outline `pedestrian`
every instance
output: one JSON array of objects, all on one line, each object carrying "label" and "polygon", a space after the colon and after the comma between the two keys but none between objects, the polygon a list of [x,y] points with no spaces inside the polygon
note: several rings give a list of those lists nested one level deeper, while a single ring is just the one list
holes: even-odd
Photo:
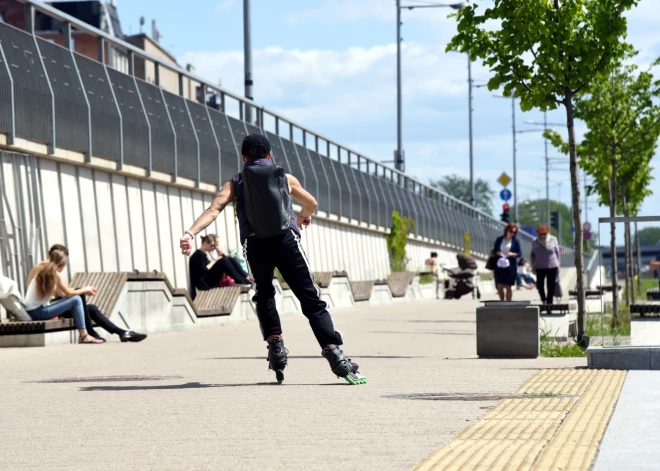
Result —
[{"label": "pedestrian", "polygon": [[496,239],[493,250],[498,258],[494,272],[495,281],[500,300],[510,301],[512,298],[512,287],[516,284],[517,270],[517,266],[516,259],[522,256],[520,243],[517,238],[518,228],[516,224],[510,223],[505,227],[504,234]]},{"label": "pedestrian", "polygon": [[[275,371],[279,384],[284,380],[283,371],[287,364],[287,352],[283,342],[280,318],[276,308],[273,281],[274,271],[276,267],[300,302],[303,313],[308,318],[313,332],[334,374],[352,384],[363,384],[367,380],[359,373],[358,365],[347,358],[339,346],[343,344],[342,334],[336,330],[326,304],[321,298],[321,291],[314,281],[314,277],[301,244],[301,230],[311,224],[311,217],[318,207],[315,198],[303,188],[297,179],[272,162],[271,144],[265,136],[252,133],[243,140],[241,150],[244,169],[223,185],[211,204],[184,234],[180,241],[180,247],[184,256],[190,253],[194,237],[211,224],[228,204],[236,201],[236,211],[244,255],[256,286],[256,293],[253,298],[263,337],[267,343],[269,368]],[[296,217],[292,207],[292,197],[302,205],[303,209]]]},{"label": "pedestrian", "polygon": [[[560,269],[560,259],[559,244],[557,238],[551,235],[548,225],[539,225],[536,229],[537,237],[532,244],[530,259],[533,274],[537,276],[537,282],[536,284],[542,303],[552,305],[555,294],[555,285],[558,280],[558,276]],[[547,292],[544,288],[547,281]]]}]

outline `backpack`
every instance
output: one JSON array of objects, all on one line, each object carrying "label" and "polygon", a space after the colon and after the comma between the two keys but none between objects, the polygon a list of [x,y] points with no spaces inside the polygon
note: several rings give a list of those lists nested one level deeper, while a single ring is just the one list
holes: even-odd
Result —
[{"label": "backpack", "polygon": [[293,213],[292,198],[287,189],[286,174],[283,168],[277,165],[244,167],[242,174],[245,214],[257,238],[268,238],[282,235],[290,229],[291,219]]}]

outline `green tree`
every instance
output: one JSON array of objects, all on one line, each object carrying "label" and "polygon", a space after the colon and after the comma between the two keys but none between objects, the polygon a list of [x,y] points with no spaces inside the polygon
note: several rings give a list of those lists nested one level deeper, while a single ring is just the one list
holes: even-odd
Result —
[{"label": "green tree", "polygon": [[392,212],[392,226],[390,232],[386,237],[386,241],[390,257],[391,271],[396,272],[406,271],[408,259],[406,256],[406,247],[409,233],[414,229],[415,224],[411,217],[402,217],[397,210]]},{"label": "green tree", "polygon": [[[519,204],[519,210],[520,226],[536,228],[539,224],[546,224],[545,212],[546,210],[546,199],[537,199],[535,200],[529,200]],[[551,199],[550,204],[551,212],[559,211],[560,217],[560,230],[551,227],[552,234],[557,236],[560,244],[566,246],[571,246],[573,245],[572,218],[570,207],[563,203]],[[592,229],[592,239],[584,242],[584,247],[585,251],[591,251],[597,249],[597,234]]]},{"label": "green tree", "polygon": [[636,234],[639,240],[640,244],[645,245],[653,245],[660,244],[660,227],[646,227],[639,230]]},{"label": "green tree", "polygon": [[569,148],[574,232],[575,263],[577,271],[578,311],[578,341],[582,344],[585,333],[584,273],[580,195],[575,137],[573,101],[598,74],[609,73],[631,47],[622,40],[626,35],[627,24],[623,14],[640,0],[508,0],[495,0],[479,15],[479,6],[475,4],[464,7],[455,14],[458,24],[458,31],[446,49],[467,52],[473,60],[479,57],[490,70],[492,75],[487,85],[490,91],[503,86],[503,94],[520,98],[520,107],[524,112],[536,108],[544,111],[564,106],[566,113]]},{"label": "green tree", "polygon": [[[650,70],[639,72],[636,65],[618,66],[609,76],[598,76],[584,95],[575,99],[575,117],[585,122],[589,128],[578,148],[580,167],[593,177],[594,183],[586,188],[587,193],[597,195],[599,204],[610,206],[610,218],[620,214],[626,216],[637,215],[644,200],[650,193],[651,171],[650,162],[655,152],[657,140],[660,136],[660,107],[654,103],[654,99],[660,96],[660,84],[654,80]],[[629,304],[633,277],[632,244],[630,224],[626,222],[624,230],[626,297]],[[557,133],[547,132],[546,136],[561,152],[568,153],[570,147]],[[616,249],[616,225],[613,221],[610,226],[611,234],[611,251]],[[618,318],[618,300],[613,299],[614,323]],[[618,270],[616,257],[612,257],[611,273],[616,274]],[[613,275],[612,284],[617,285],[617,277]],[[632,51],[628,58],[632,58],[636,53]]]},{"label": "green tree", "polygon": [[[470,204],[470,183],[469,179],[454,174],[445,176],[441,179],[436,181],[430,181],[430,186],[439,190],[465,203]],[[495,195],[495,191],[491,188],[489,183],[481,178],[475,181],[475,207],[480,210],[488,214],[492,214],[492,200]]]}]

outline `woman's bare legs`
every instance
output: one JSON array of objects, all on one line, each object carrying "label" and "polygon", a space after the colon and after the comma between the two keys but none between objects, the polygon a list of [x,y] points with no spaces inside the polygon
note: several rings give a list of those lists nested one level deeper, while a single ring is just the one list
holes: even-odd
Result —
[{"label": "woman's bare legs", "polygon": [[504,285],[500,284],[497,284],[497,287],[498,295],[501,301],[505,300],[504,299]]},{"label": "woman's bare legs", "polygon": [[511,301],[512,299],[512,286],[507,286],[509,285],[505,286],[506,290],[506,299],[507,301]]}]

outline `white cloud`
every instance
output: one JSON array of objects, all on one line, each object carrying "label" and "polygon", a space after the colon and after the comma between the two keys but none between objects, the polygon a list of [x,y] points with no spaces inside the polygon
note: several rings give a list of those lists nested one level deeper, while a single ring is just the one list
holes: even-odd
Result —
[{"label": "white cloud", "polygon": [[284,15],[284,20],[290,24],[296,24],[319,21],[333,23],[352,23],[365,20],[374,20],[386,22],[394,22],[396,11],[394,2],[390,0],[326,0],[321,5],[305,10],[291,12]]},{"label": "white cloud", "polygon": [[[285,49],[276,45],[253,51],[256,102],[366,156],[380,161],[391,160],[396,143],[396,44],[382,44],[371,47],[352,47],[341,50],[321,49]],[[407,173],[425,182],[453,173],[467,177],[469,173],[467,114],[467,76],[465,55],[444,52],[444,44],[451,34],[448,28],[438,28],[432,43],[403,42],[404,146],[407,158]],[[474,155],[475,177],[490,181],[496,190],[501,189],[495,181],[503,170],[512,175],[511,108],[507,100],[493,99],[487,89],[474,89]],[[392,0],[325,1],[321,6],[286,17],[292,23],[305,21],[354,22],[365,20],[394,21],[394,8]],[[179,58],[181,63],[192,63],[200,75],[215,84],[220,77],[225,88],[241,93],[243,86],[243,51],[191,51]],[[544,196],[543,141],[538,133],[519,134],[517,147],[519,198]],[[629,16],[629,39],[641,52],[635,62],[646,64],[660,55],[660,37],[654,34],[660,11],[660,0],[644,0]],[[563,181],[561,188],[562,201],[570,205],[569,172],[552,172],[551,197],[556,198],[558,181]],[[516,109],[517,129],[532,128],[523,121],[542,121],[543,115],[537,112],[523,113]],[[648,198],[643,208],[643,214],[653,214],[660,203],[660,195]],[[478,62],[473,64],[473,79],[487,79],[489,72]],[[548,121],[563,123],[566,119],[564,109],[548,113]],[[589,215],[593,223],[597,216],[607,215],[591,200]],[[416,11],[406,13],[404,21],[427,21]],[[576,137],[580,140],[586,129],[582,123],[576,123]],[[438,11],[435,18],[446,16],[447,11]],[[550,157],[558,153],[551,147]],[[566,135],[565,127],[556,129]],[[496,196],[494,207],[500,204]]]}]

